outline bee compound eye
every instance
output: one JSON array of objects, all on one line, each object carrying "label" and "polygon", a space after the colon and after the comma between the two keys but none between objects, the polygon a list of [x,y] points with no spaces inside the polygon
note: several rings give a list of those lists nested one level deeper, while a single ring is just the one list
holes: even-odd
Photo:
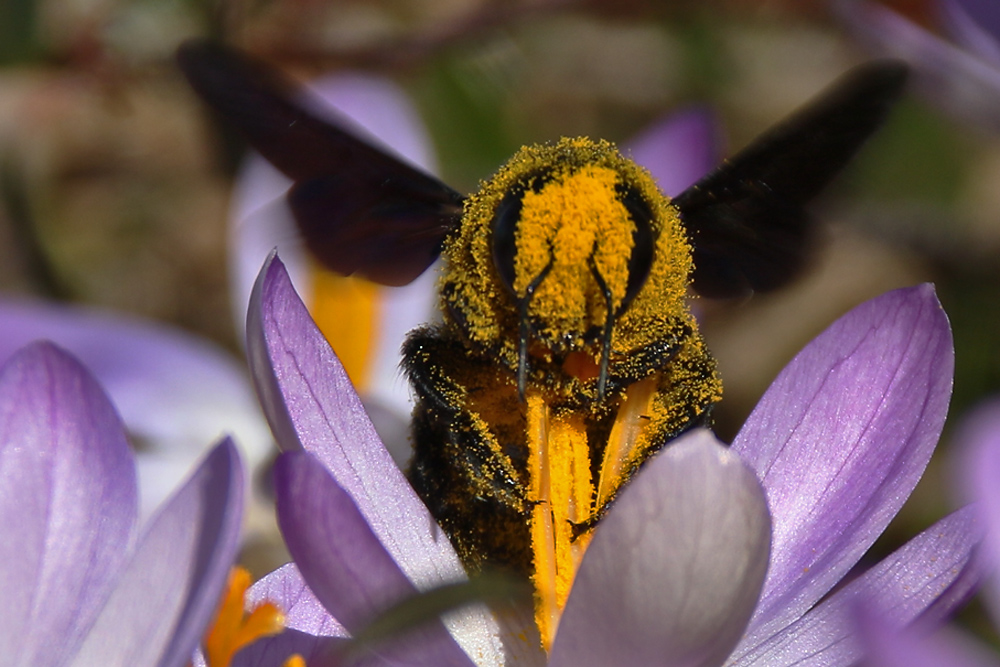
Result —
[{"label": "bee compound eye", "polygon": [[654,260],[655,240],[653,229],[653,214],[650,206],[643,196],[633,188],[623,187],[618,189],[620,200],[628,212],[635,226],[633,230],[633,244],[628,263],[628,279],[626,291],[618,310],[622,312],[635,297],[641,289],[649,275]]},{"label": "bee compound eye", "polygon": [[523,187],[513,187],[506,194],[497,207],[493,217],[491,242],[493,262],[503,283],[512,295],[516,296],[515,279],[516,233],[522,210],[524,191]]}]

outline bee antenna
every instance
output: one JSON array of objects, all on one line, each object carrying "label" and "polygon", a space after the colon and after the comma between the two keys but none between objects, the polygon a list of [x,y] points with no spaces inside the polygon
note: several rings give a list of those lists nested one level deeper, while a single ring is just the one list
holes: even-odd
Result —
[{"label": "bee antenna", "polygon": [[608,376],[611,342],[615,313],[613,307],[613,296],[611,291],[599,270],[593,254],[588,257],[588,263],[592,274],[604,298],[606,305],[606,316],[601,337],[602,346],[598,380],[598,400],[604,400]]},{"label": "bee antenna", "polygon": [[528,314],[528,308],[537,288],[549,273],[554,263],[553,257],[543,270],[532,281],[526,288],[524,296],[519,298],[517,303],[519,315],[519,337],[517,379],[519,396],[523,403],[525,398],[527,371],[528,340],[530,335],[530,326]]}]

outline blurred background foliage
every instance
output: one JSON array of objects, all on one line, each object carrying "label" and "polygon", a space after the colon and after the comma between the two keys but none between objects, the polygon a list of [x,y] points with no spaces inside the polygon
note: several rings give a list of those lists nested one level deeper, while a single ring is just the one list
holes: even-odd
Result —
[{"label": "blurred background foliage", "polygon": [[[444,178],[459,190],[470,191],[521,144],[583,133],[622,142],[669,110],[693,103],[711,105],[720,117],[729,149],[737,149],[852,65],[869,57],[833,19],[828,5],[818,0],[590,0],[6,0],[0,6],[0,291],[111,307],[182,325],[238,351],[227,284],[226,225],[230,187],[243,147],[212,122],[171,63],[175,47],[188,36],[213,36],[250,51],[301,78],[350,67],[385,74],[410,91],[434,137]],[[719,358],[728,396],[717,412],[721,437],[731,437],[775,374],[801,346],[850,307],[894,287],[933,280],[954,327],[957,365],[951,425],[977,401],[1000,390],[1000,136],[951,119],[911,96],[816,208],[826,237],[808,273],[790,289],[743,303],[698,303],[710,346]],[[949,509],[946,445],[881,550],[913,534]],[[923,0],[885,3],[934,31],[934,14]]]}]

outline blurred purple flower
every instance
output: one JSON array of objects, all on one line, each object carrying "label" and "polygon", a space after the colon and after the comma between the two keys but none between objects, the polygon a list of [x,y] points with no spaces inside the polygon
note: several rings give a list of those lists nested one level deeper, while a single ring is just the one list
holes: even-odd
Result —
[{"label": "blurred purple flower", "polygon": [[182,667],[187,664],[210,621],[235,555],[242,509],[243,481],[239,456],[233,443],[225,438],[209,454],[186,483],[165,504],[138,535],[136,467],[119,416],[98,384],[76,359],[49,342],[32,343],[12,356],[0,370],[0,551],[0,588],[3,596],[0,650],[5,665],[151,665]]},{"label": "blurred purple flower", "polygon": [[945,111],[961,119],[972,121],[995,131],[1000,130],[1000,4],[992,0],[937,0],[936,5],[941,23],[951,41],[934,34],[881,4],[864,0],[834,0],[834,9],[853,35],[876,54],[906,59],[913,67],[912,84],[926,99]]},{"label": "blurred purple flower", "polygon": [[[975,502],[974,509],[986,532],[979,557],[989,576],[981,594],[996,628],[1000,628],[1000,402],[995,400],[978,409],[964,421],[956,436],[956,441],[961,447],[962,459],[957,482],[960,492]],[[975,667],[1000,665],[1000,656],[959,631],[950,628],[932,633],[933,628],[920,627],[901,629],[892,627],[864,604],[859,608],[859,623],[870,657],[865,664],[874,667]]]},{"label": "blurred purple flower", "polygon": [[[872,599],[892,625],[904,625],[919,617],[938,619],[966,598],[977,577],[969,557],[977,536],[968,510],[949,516],[850,583],[829,595],[895,515],[923,472],[943,425],[951,388],[953,353],[949,325],[929,285],[893,292],[854,309],[805,348],[774,382],[728,451],[706,432],[695,432],[667,448],[646,465],[600,525],[583,560],[550,654],[544,655],[526,628],[473,607],[432,622],[385,650],[394,664],[705,665],[853,665],[862,650],[852,630],[851,607],[858,598]],[[265,264],[252,299],[248,324],[248,350],[258,394],[283,453],[276,465],[279,521],[295,562],[264,578],[251,592],[251,602],[270,598],[287,612],[290,633],[255,645],[238,656],[238,665],[274,665],[291,649],[320,662],[383,608],[416,592],[465,578],[455,552],[381,445],[335,355],[317,331],[278,260]],[[761,492],[771,509],[769,522]]]},{"label": "blurred purple flower", "polygon": [[48,339],[71,352],[93,373],[120,413],[130,436],[138,440],[136,462],[140,484],[140,518],[146,519],[193,469],[206,452],[211,442],[230,432],[252,470],[272,453],[273,442],[252,390],[245,367],[236,358],[210,342],[171,327],[92,308],[5,299],[0,301],[0,364],[31,340]]}]

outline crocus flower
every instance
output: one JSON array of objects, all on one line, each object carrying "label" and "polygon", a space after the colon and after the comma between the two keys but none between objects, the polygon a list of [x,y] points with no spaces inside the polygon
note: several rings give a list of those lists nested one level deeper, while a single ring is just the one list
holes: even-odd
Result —
[{"label": "crocus flower", "polygon": [[[965,420],[955,437],[964,454],[958,477],[960,492],[976,501],[975,510],[983,524],[985,535],[979,556],[990,575],[981,593],[996,628],[1000,628],[1000,403],[994,400],[978,409]],[[867,644],[869,658],[865,664],[874,667],[979,667],[1000,665],[1000,655],[957,630],[951,628],[934,633],[923,627],[900,629],[888,625],[873,611],[862,604],[858,610],[860,634]]]},{"label": "crocus flower", "polygon": [[252,470],[272,454],[273,440],[262,417],[244,366],[232,355],[204,339],[169,326],[94,308],[7,298],[0,300],[0,364],[29,342],[39,339],[51,340],[80,359],[107,392],[121,415],[130,437],[140,443],[135,457],[140,484],[140,518],[146,519],[194,468],[215,440],[227,433],[232,434],[242,456]]},{"label": "crocus flower", "polygon": [[188,663],[212,616],[235,555],[242,508],[243,482],[239,456],[231,440],[224,438],[139,533],[135,463],[121,421],[104,392],[80,362],[50,342],[33,343],[12,356],[0,370],[0,562],[0,616],[0,652],[6,665],[153,665],[181,667]]},{"label": "crocus flower", "polygon": [[[828,597],[894,516],[919,479],[940,434],[950,394],[953,353],[948,323],[929,285],[893,292],[856,308],[805,348],[776,379],[728,451],[705,432],[696,432],[668,447],[647,463],[599,525],[583,559],[549,655],[507,618],[474,607],[434,620],[386,647],[385,660],[402,665],[538,664],[561,665],[851,665],[862,655],[851,621],[851,606],[861,596],[873,600],[890,623],[903,626],[918,617],[938,619],[966,598],[977,576],[969,557],[977,538],[972,513],[963,510],[946,518]],[[293,649],[320,665],[381,609],[417,591],[460,580],[464,576],[454,551],[383,449],[335,355],[314,326],[279,261],[266,263],[251,300],[247,346],[257,389],[273,432],[284,451],[276,466],[279,521],[295,561],[262,580],[251,592],[251,602],[269,598],[285,610],[291,632],[238,654],[237,665],[272,665]]]},{"label": "crocus flower", "polygon": [[862,0],[836,0],[833,7],[854,36],[877,54],[905,59],[913,68],[911,79],[914,88],[929,101],[956,117],[978,123],[992,130],[1000,130],[1000,5],[990,0],[937,0],[932,6],[936,8],[949,40],[934,34],[881,4]]}]

